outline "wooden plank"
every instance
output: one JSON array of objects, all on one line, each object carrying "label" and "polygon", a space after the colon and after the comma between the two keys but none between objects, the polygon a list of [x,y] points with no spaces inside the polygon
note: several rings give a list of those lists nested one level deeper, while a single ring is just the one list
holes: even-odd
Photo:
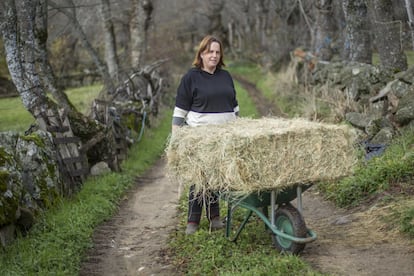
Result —
[{"label": "wooden plank", "polygon": [[69,170],[70,175],[74,177],[83,176],[87,175],[88,173],[89,175],[89,168],[80,168],[82,169],[78,169],[70,171]]},{"label": "wooden plank", "polygon": [[84,162],[84,158],[82,156],[79,156],[75,157],[71,157],[63,158],[62,160],[64,164],[78,163],[82,163]]},{"label": "wooden plank", "polygon": [[47,126],[47,131],[52,132],[56,132],[63,133],[69,131],[69,127],[65,126],[60,126],[62,127],[56,126]]},{"label": "wooden plank", "polygon": [[69,144],[76,143],[80,142],[80,138],[75,136],[71,136],[73,137],[56,137],[53,139],[56,144]]},{"label": "wooden plank", "polygon": [[[85,156],[84,161],[85,162],[79,163],[72,163],[72,165],[68,165],[68,170],[72,176],[72,177],[79,176],[81,177],[81,181],[85,180],[85,176],[89,173],[88,163],[87,165],[87,159]],[[80,139],[79,137],[75,137],[70,127],[70,123],[66,113],[65,114],[64,110],[60,110],[59,115],[63,126],[65,126],[69,127],[69,131],[62,136],[69,136],[75,138],[77,138],[79,143],[80,145]],[[66,145],[66,148],[69,154],[70,155],[65,157],[75,157],[82,156],[80,152],[79,151],[78,144],[72,143]],[[79,170],[84,170],[84,171],[76,173]]]}]

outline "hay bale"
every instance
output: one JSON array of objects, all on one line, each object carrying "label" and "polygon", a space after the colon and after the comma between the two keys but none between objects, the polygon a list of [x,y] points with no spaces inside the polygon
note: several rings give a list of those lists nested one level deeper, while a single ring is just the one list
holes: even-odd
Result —
[{"label": "hay bale", "polygon": [[283,189],[299,183],[305,183],[336,179],[350,174],[357,160],[357,156],[354,144],[356,137],[355,131],[348,126],[327,124],[312,122],[302,119],[267,118],[255,119],[241,118],[235,121],[221,125],[212,125],[196,127],[183,127],[174,132],[170,139],[166,149],[168,172],[182,184],[195,184],[198,191],[235,191],[245,194],[258,191]]}]

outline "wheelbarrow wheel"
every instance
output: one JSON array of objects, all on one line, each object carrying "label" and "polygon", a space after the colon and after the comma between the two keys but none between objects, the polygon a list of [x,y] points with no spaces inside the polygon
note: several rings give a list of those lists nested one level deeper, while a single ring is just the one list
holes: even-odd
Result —
[{"label": "wheelbarrow wheel", "polygon": [[[289,203],[280,206],[275,212],[275,227],[280,231],[294,237],[303,238],[307,237],[307,228],[304,220],[302,216],[296,208]],[[304,243],[298,243],[283,237],[273,234],[272,236],[273,244],[278,251],[283,252],[289,252],[293,254],[298,254],[304,249],[305,245]]]}]

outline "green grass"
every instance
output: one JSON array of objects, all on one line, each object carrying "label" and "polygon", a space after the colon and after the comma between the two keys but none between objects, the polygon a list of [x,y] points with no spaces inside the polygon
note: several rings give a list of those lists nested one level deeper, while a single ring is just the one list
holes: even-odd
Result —
[{"label": "green grass", "polygon": [[242,76],[252,83],[263,93],[264,97],[273,102],[289,117],[299,116],[303,108],[307,101],[304,97],[300,95],[300,89],[298,85],[292,83],[285,78],[289,77],[282,74],[276,74],[273,72],[267,72],[255,64],[248,62],[236,62],[236,63],[229,64],[228,70],[233,74]]},{"label": "green grass", "polygon": [[118,203],[122,197],[134,183],[135,177],[146,171],[164,152],[165,144],[171,128],[170,124],[171,112],[167,112],[158,127],[153,129],[147,129],[143,140],[132,147],[130,157],[122,166],[122,173],[111,173],[98,177],[90,177],[84,184],[80,192],[71,199],[62,199],[60,204],[52,210],[45,211],[35,226],[31,229],[26,237],[20,237],[10,246],[4,249],[0,257],[0,275],[77,275],[82,257],[86,249],[92,245],[91,236],[96,226],[106,219],[112,216],[117,209]]},{"label": "green grass", "polygon": [[23,105],[20,97],[16,97],[12,98],[4,98],[0,99],[0,131],[23,131],[27,129],[31,124],[35,122],[33,116],[25,109]]},{"label": "green grass", "polygon": [[[122,197],[134,183],[134,178],[141,174],[153,164],[164,151],[166,141],[171,129],[171,111],[168,111],[158,125],[152,129],[147,129],[143,140],[132,147],[127,159],[122,165],[123,173],[110,173],[104,176],[96,177],[90,177],[84,184],[80,192],[71,199],[62,199],[58,206],[52,210],[47,210],[40,218],[36,225],[31,229],[26,237],[20,237],[10,246],[4,249],[0,257],[0,275],[77,275],[82,258],[87,249],[92,246],[91,236],[96,226],[113,215]],[[240,237],[242,241],[240,245],[229,242],[224,237],[223,232],[216,232],[211,234],[206,231],[200,231],[192,237],[188,237],[183,234],[185,211],[181,210],[180,214],[181,218],[179,231],[173,234],[170,245],[171,251],[178,252],[173,261],[182,269],[202,274],[209,275],[219,271],[223,275],[270,275],[314,275],[310,268],[297,257],[280,255],[272,248],[270,236],[264,230],[257,232],[256,227],[259,222],[253,222],[247,226],[245,233]],[[257,112],[246,92],[237,85],[238,93],[238,98],[241,109],[241,116],[256,117]],[[183,268],[179,261],[183,259],[189,260]]]},{"label": "green grass", "polygon": [[85,114],[89,111],[91,106],[91,102],[95,99],[101,90],[103,86],[101,85],[90,85],[92,86],[87,86],[83,87],[70,89],[66,92],[70,101],[71,101],[78,110],[80,112]]},{"label": "green grass", "polygon": [[[171,111],[168,111],[158,125],[152,129],[146,129],[143,141],[132,147],[126,161],[122,165],[123,173],[111,173],[104,176],[88,179],[79,193],[72,199],[63,199],[55,209],[47,211],[40,217],[39,221],[26,237],[21,237],[10,246],[2,250],[0,257],[0,275],[77,275],[81,259],[88,248],[92,246],[91,236],[95,227],[100,223],[114,214],[122,197],[134,183],[134,178],[141,174],[153,164],[164,151],[165,143],[171,128]],[[184,235],[186,216],[186,193],[180,199],[178,230],[171,234],[169,248],[172,254],[171,261],[179,267],[183,274],[196,275],[320,275],[303,262],[300,257],[279,254],[272,246],[270,235],[264,228],[262,221],[254,216],[242,232],[237,244],[228,241],[225,237],[223,231],[208,233],[206,218],[202,219],[201,228],[195,235],[189,236]],[[396,185],[407,183],[412,186],[413,151],[414,137],[413,133],[407,133],[394,143],[383,156],[361,165],[353,177],[340,183],[326,184],[322,192],[342,206],[358,204],[366,198]],[[414,206],[401,208],[393,214],[393,219],[402,231],[414,239]],[[257,116],[257,111],[246,92],[236,83],[241,116],[253,117]],[[234,68],[240,72],[248,73],[254,83],[269,83],[258,67]],[[237,210],[233,223],[240,223],[244,210]],[[84,95],[79,89],[73,100]],[[224,217],[226,204],[222,202],[222,214]],[[272,85],[264,84],[261,89],[267,89]],[[389,200],[399,200],[393,197]]]},{"label": "green grass", "polygon": [[407,181],[409,186],[414,184],[414,131],[410,130],[401,136],[395,139],[387,149],[383,155],[374,158],[368,161],[362,159],[352,176],[345,178],[338,183],[324,183],[319,186],[329,199],[333,200],[338,205],[344,207],[353,206],[357,205],[368,197],[381,193],[393,187],[404,185]]},{"label": "green grass", "polygon": [[414,205],[413,205],[408,208],[406,208],[400,212],[394,212],[393,216],[398,218],[400,220],[396,223],[399,223],[401,232],[405,233],[406,234],[412,239],[414,239]]},{"label": "green grass", "polygon": [[[151,166],[164,150],[166,139],[170,131],[171,114],[169,111],[156,129],[152,129],[146,132],[143,141],[132,148],[128,160],[122,165],[123,173],[111,173],[104,176],[88,179],[79,193],[72,200],[64,199],[57,208],[45,212],[39,221],[26,237],[21,237],[11,246],[5,249],[0,257],[0,275],[77,275],[83,252],[91,246],[91,236],[95,227],[100,223],[113,215],[122,196],[134,184],[134,177],[142,173]],[[314,275],[306,264],[296,257],[279,255],[271,246],[270,237],[264,230],[258,233],[255,229],[257,222],[253,223],[247,227],[246,234],[241,236],[243,246],[239,246],[226,240],[222,232],[210,234],[206,231],[200,231],[192,237],[195,243],[189,243],[189,238],[183,235],[182,231],[177,232],[170,245],[175,252],[181,252],[175,256],[176,262],[186,256],[192,256],[192,262],[185,264],[195,272],[199,272],[205,275],[212,275],[219,270],[224,275],[252,275],[269,275]],[[239,103],[244,106],[248,99],[242,96]],[[181,211],[181,216],[185,216],[185,211]],[[262,241],[257,244],[257,237]]]},{"label": "green grass", "polygon": [[[20,97],[15,97],[13,98],[4,98],[0,99],[0,131],[11,131],[22,132],[29,128],[31,124],[36,123],[33,117],[24,107]],[[66,92],[69,98],[79,111],[84,113],[89,110],[92,99],[96,98],[102,88],[102,85],[92,85],[94,86],[81,87],[83,88],[70,89]]]},{"label": "green grass", "polygon": [[254,104],[248,95],[247,91],[237,82],[235,82],[235,87],[237,95],[237,99],[239,104],[240,110],[240,116],[245,117],[254,118],[258,118],[259,114],[257,109],[254,105]]},{"label": "green grass", "polygon": [[[188,236],[184,234],[186,225],[187,207],[187,194],[185,191],[180,199],[179,215],[180,214],[178,231],[172,233],[169,244],[172,260],[175,265],[180,268],[182,274],[195,275],[320,275],[314,271],[297,256],[285,255],[281,255],[273,248],[270,234],[265,230],[263,221],[255,217],[251,218],[251,222],[247,224],[240,237],[238,243],[231,243],[225,236],[223,231],[209,232],[207,220],[203,218],[200,225],[200,229],[194,235]],[[245,90],[236,82],[235,83],[242,117],[258,117],[258,112]],[[233,220],[234,223],[240,223],[243,218],[244,210],[239,209],[235,214]],[[222,201],[221,206],[222,217],[224,218],[226,209]]]},{"label": "green grass", "polygon": [[263,77],[262,70],[259,66],[250,62],[236,61],[238,62],[235,62],[229,63],[226,69],[228,69],[231,74],[238,75],[242,76],[248,80],[252,83],[256,84]]},{"label": "green grass", "polygon": [[[252,216],[239,236],[237,244],[226,239],[223,231],[208,232],[208,221],[204,217],[200,224],[200,228],[195,234],[188,236],[184,234],[186,221],[187,203],[187,196],[184,195],[180,201],[180,223],[178,231],[172,235],[169,245],[174,255],[173,262],[181,268],[182,274],[187,275],[321,275],[313,270],[297,256],[291,255],[281,255],[273,248],[271,236],[264,227],[264,222],[255,216]],[[237,209],[232,217],[234,226],[237,227],[241,222],[245,214],[245,209]],[[221,210],[224,215],[226,205],[221,201]]]}]

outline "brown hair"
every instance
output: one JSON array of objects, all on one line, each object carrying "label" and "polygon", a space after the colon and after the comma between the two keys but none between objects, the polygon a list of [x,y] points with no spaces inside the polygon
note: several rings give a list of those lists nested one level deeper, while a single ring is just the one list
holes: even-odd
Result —
[{"label": "brown hair", "polygon": [[225,66],[224,61],[223,63],[224,55],[222,43],[219,39],[211,35],[206,35],[201,41],[196,52],[194,60],[192,64],[197,68],[201,68],[203,64],[202,63],[201,54],[205,51],[210,49],[211,45],[213,42],[217,42],[220,46],[220,59],[217,65],[217,69]]}]

